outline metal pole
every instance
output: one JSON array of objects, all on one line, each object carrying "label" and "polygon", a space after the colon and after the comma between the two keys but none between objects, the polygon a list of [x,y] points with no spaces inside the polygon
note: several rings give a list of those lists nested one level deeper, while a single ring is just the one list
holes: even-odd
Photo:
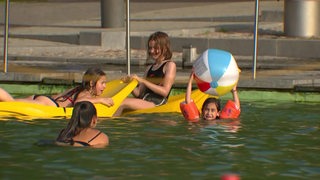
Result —
[{"label": "metal pole", "polygon": [[5,20],[4,37],[4,48],[3,46],[4,53],[3,51],[4,55],[3,54],[4,61],[4,73],[7,73],[7,68],[8,52],[8,39],[9,23],[9,0],[6,0],[5,9]]},{"label": "metal pole", "polygon": [[259,9],[259,0],[256,0],[255,3],[255,13],[254,30],[254,44],[253,61],[253,79],[256,79],[256,63],[257,55],[257,51],[258,41],[257,43],[258,35],[258,25]]},{"label": "metal pole", "polygon": [[129,75],[131,74],[130,69],[131,58],[130,55],[131,51],[130,42],[130,0],[127,0],[126,5],[126,39],[127,55],[127,74]]}]

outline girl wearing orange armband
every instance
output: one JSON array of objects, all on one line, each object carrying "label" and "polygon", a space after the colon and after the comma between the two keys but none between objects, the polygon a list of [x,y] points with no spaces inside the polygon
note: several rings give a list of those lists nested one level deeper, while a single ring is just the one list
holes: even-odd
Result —
[{"label": "girl wearing orange armband", "polygon": [[180,104],[180,108],[182,113],[187,120],[193,122],[198,122],[201,116],[204,120],[226,119],[224,118],[238,118],[240,114],[240,101],[237,92],[237,86],[234,87],[231,91],[233,95],[233,101],[229,100],[228,100],[225,106],[221,111],[220,106],[220,100],[215,98],[209,97],[211,98],[206,99],[202,106],[201,111],[202,117],[200,113],[192,99],[191,100],[192,83],[194,76],[194,72],[192,72],[190,76],[186,91],[186,94],[185,101]]}]

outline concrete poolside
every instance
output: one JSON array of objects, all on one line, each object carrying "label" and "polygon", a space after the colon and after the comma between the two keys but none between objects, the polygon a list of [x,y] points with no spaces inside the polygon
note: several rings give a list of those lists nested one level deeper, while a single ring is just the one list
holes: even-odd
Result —
[{"label": "concrete poolside", "polygon": [[[283,25],[281,21],[283,17],[283,2],[271,1],[265,1],[261,2],[262,13],[259,28],[260,32],[256,79],[253,81],[252,66],[253,39],[252,32],[253,3],[244,1],[226,3],[218,2],[181,3],[137,2],[133,1],[132,5],[131,38],[132,42],[131,61],[132,73],[142,74],[144,68],[146,39],[150,33],[159,30],[165,31],[170,35],[174,54],[173,60],[177,61],[178,71],[176,81],[176,87],[184,87],[190,71],[191,63],[187,64],[187,69],[182,69],[182,46],[190,44],[197,48],[198,54],[209,48],[217,48],[230,51],[235,57],[241,70],[239,89],[248,90],[258,90],[295,92],[295,94],[312,92],[318,94],[320,90],[320,55],[318,49],[320,42],[319,37],[307,38],[296,38],[283,36]],[[18,83],[27,82],[36,84],[46,79],[57,79],[62,81],[51,81],[51,83],[57,83],[74,81],[78,83],[84,70],[89,66],[101,66],[107,73],[111,80],[127,74],[126,50],[112,49],[101,44],[102,40],[98,38],[93,41],[87,34],[94,34],[95,37],[111,31],[118,31],[123,33],[124,29],[106,29],[100,28],[99,1],[68,3],[11,3],[11,22],[9,42],[9,64],[8,73],[1,73],[0,79],[1,83]],[[310,97],[315,100],[320,103],[319,98]],[[2,3],[0,8],[4,8]]]},{"label": "concrete poolside", "polygon": [[[265,89],[243,88],[239,87],[238,92],[239,96],[242,102],[249,101],[284,101],[293,102],[316,103],[320,103],[320,93],[313,90],[307,89],[305,86],[303,89],[297,88],[293,90]],[[59,84],[56,82],[32,83],[28,83],[16,82],[14,84],[10,83],[1,83],[1,88],[3,88],[10,92],[16,96],[23,97],[34,94],[54,94],[59,93],[69,88],[74,87],[74,85],[72,82],[62,81],[63,84]],[[183,93],[185,92],[185,88],[175,86],[172,92],[173,95]],[[231,99],[231,93],[228,93],[220,98],[224,100]]]}]

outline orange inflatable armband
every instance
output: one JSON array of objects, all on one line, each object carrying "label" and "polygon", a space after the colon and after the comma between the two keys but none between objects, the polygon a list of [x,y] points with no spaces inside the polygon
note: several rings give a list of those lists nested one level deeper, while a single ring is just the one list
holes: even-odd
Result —
[{"label": "orange inflatable armband", "polygon": [[240,114],[240,110],[234,102],[230,100],[228,100],[225,106],[220,113],[220,119],[224,119],[228,118],[232,119],[233,118],[238,118]]},{"label": "orange inflatable armband", "polygon": [[181,102],[180,105],[180,109],[185,119],[192,122],[196,122],[199,121],[200,117],[200,114],[198,109],[195,103],[193,101],[187,104],[185,102]]}]

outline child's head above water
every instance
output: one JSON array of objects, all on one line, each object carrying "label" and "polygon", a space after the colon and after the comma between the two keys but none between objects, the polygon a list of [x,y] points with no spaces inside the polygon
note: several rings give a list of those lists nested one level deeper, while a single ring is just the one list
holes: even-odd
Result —
[{"label": "child's head above water", "polygon": [[203,120],[210,120],[219,119],[219,114],[221,109],[220,108],[220,100],[215,98],[209,98],[205,100],[201,109],[202,113],[201,112]]},{"label": "child's head above water", "polygon": [[150,35],[150,36],[148,40],[148,59],[155,58],[158,56],[164,57],[163,58],[163,60],[170,60],[172,57],[172,53],[170,47],[170,40],[168,34],[167,34],[164,32],[159,31]]},{"label": "child's head above water", "polygon": [[87,101],[83,101],[75,104],[70,122],[73,126],[77,128],[77,130],[82,129],[80,130],[93,126],[95,126],[95,122],[93,125],[92,122],[92,121],[97,119],[97,112],[95,107],[91,102]]},{"label": "child's head above water", "polygon": [[95,107],[91,102],[87,101],[83,101],[75,104],[72,114],[71,118],[66,128],[61,131],[56,141],[70,143],[74,140],[72,138],[76,136],[82,131],[87,128],[93,128],[96,126],[97,118],[97,112]]},{"label": "child's head above water", "polygon": [[100,95],[103,91],[105,87],[106,83],[106,75],[103,70],[102,70],[98,68],[89,68],[85,73],[83,76],[82,85],[83,88],[89,91],[94,95],[96,96]]}]

